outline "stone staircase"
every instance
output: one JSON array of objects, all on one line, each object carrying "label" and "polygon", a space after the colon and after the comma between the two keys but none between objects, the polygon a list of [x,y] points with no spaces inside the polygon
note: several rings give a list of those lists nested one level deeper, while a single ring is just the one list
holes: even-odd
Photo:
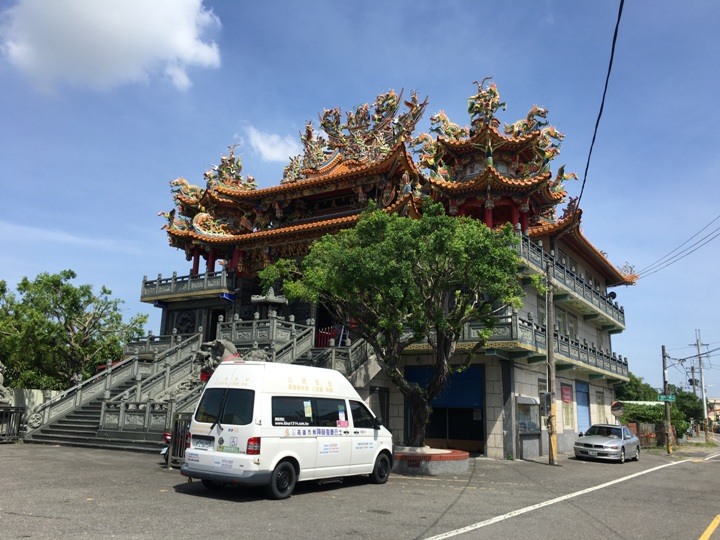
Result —
[{"label": "stone staircase", "polygon": [[[169,373],[177,364],[190,362],[201,345],[200,334],[190,336],[174,336],[168,339],[154,341],[155,349],[152,354],[131,355],[116,365],[109,365],[99,374],[62,393],[31,412],[26,419],[27,429],[23,437],[24,442],[33,443],[129,450],[148,452],[158,452],[164,443],[162,432],[169,428],[171,418],[155,429],[129,429],[120,433],[103,430],[103,413],[106,404],[124,395],[131,393],[146,380],[157,379],[158,374]],[[163,412],[169,417],[166,407]]]},{"label": "stone staircase", "polygon": [[[25,442],[31,443],[54,444],[83,447],[95,447],[146,452],[159,452],[163,444],[162,434],[158,434],[157,440],[138,440],[119,438],[98,437],[101,417],[102,399],[97,399],[74,410],[65,416],[49,424],[43,426],[24,438]],[[133,387],[134,382],[126,382],[116,387],[111,391],[111,395],[118,395]]]},{"label": "stone staircase", "polygon": [[[65,392],[31,413],[27,419],[28,429],[23,438],[24,442],[152,452],[158,452],[164,444],[162,432],[170,430],[177,413],[192,412],[201,394],[202,385],[199,381],[198,354],[202,355],[201,334],[190,336],[153,336],[130,344],[125,351],[134,353],[118,365],[108,366],[104,372]],[[369,348],[363,341],[322,349],[313,348],[314,326],[276,319],[260,320],[256,318],[252,321],[221,322],[217,338],[232,342],[245,359],[311,365],[337,370],[347,376],[356,387],[364,387],[379,369]]]}]

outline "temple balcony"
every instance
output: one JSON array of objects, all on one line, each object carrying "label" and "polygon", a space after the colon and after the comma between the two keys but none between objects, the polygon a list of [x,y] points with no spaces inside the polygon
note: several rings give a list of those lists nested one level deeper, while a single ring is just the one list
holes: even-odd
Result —
[{"label": "temple balcony", "polygon": [[155,280],[144,275],[140,299],[143,302],[159,305],[170,302],[175,302],[199,299],[216,298],[220,297],[232,301],[235,288],[235,274],[228,274],[224,269],[218,272],[212,272],[196,275],[178,276],[175,271],[171,277],[164,277],[160,273]]},{"label": "temple balcony", "polygon": [[[531,320],[522,319],[516,311],[511,314],[499,317],[493,332],[484,349],[484,354],[518,362],[522,362],[528,365],[547,362],[547,332],[545,327],[536,324]],[[593,344],[571,338],[555,331],[553,342],[554,358],[557,372],[572,370],[588,373],[590,379],[606,379],[612,383],[627,382],[629,378],[628,359],[610,352],[595,348]],[[479,324],[469,323],[465,328],[461,341],[458,345],[458,349],[471,348],[478,338],[478,333],[481,328]]]},{"label": "temple balcony", "polygon": [[581,315],[586,321],[593,320],[598,323],[601,329],[610,333],[618,333],[625,330],[625,319],[624,308],[614,301],[615,293],[604,294],[600,290],[599,285],[589,282],[556,260],[556,258],[544,251],[540,243],[535,243],[526,236],[522,236],[519,251],[521,258],[521,274],[528,276],[534,274],[545,274],[546,263],[550,262],[555,288],[553,299],[557,304],[564,305]]}]

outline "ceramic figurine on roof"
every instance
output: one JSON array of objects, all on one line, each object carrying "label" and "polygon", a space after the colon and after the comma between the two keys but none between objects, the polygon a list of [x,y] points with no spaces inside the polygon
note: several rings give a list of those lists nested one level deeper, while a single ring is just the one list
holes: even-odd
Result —
[{"label": "ceramic figurine on roof", "polygon": [[560,191],[564,189],[564,181],[572,179],[577,180],[578,178],[577,173],[565,173],[565,165],[561,165],[563,166],[559,167],[556,175],[554,179],[550,182],[550,187],[551,191],[556,192]]},{"label": "ceramic figurine on roof", "polygon": [[431,126],[430,131],[438,134],[438,135],[451,140],[458,140],[466,138],[469,136],[469,128],[465,127],[461,127],[457,124],[450,121],[444,111],[441,111],[430,117]]},{"label": "ceramic figurine on roof", "polygon": [[512,124],[505,124],[504,129],[505,133],[512,136],[517,137],[529,134],[533,131],[541,129],[549,123],[543,120],[547,117],[548,112],[547,109],[534,105],[533,105],[524,119],[521,119]]},{"label": "ceramic figurine on roof", "polygon": [[229,154],[225,156],[221,156],[219,165],[215,166],[210,170],[204,173],[204,177],[207,183],[207,188],[210,189],[220,185],[236,189],[247,190],[254,190],[257,186],[252,176],[248,176],[246,181],[241,174],[242,168],[241,158],[234,155],[234,150],[237,145],[228,146],[229,150]]},{"label": "ceramic figurine on roof", "polygon": [[429,100],[420,101],[415,91],[406,99],[392,90],[377,96],[372,104],[361,104],[346,112],[338,108],[327,109],[319,115],[319,130],[309,120],[300,135],[304,153],[290,159],[279,185],[258,190],[252,176],[242,177],[242,164],[233,147],[206,176],[207,189],[191,185],[183,178],[173,182],[176,210],[163,213],[171,245],[184,250],[196,269],[203,257],[212,269],[215,260],[229,260],[227,268],[250,278],[276,257],[302,257],[315,239],[355,225],[361,212],[373,201],[382,210],[403,215],[421,215],[424,196],[443,202],[449,214],[482,220],[490,229],[510,224],[528,235],[556,222],[557,207],[566,200],[565,181],[578,177],[561,166],[554,175],[550,169],[559,151],[564,136],[548,123],[548,110],[534,105],[523,120],[505,126],[504,134],[495,115],[504,106],[496,85],[487,78],[477,84],[477,93],[467,100],[471,129],[454,122],[442,110],[430,117],[430,133],[413,134]]},{"label": "ceramic figurine on roof", "polygon": [[495,112],[500,108],[506,109],[506,104],[500,101],[500,96],[495,83],[488,84],[487,88],[483,88],[484,83],[493,77],[487,77],[480,82],[475,81],[473,84],[478,85],[478,90],[476,94],[468,98],[468,112],[471,117],[471,124],[474,129],[478,129],[482,124],[488,125],[492,124]]},{"label": "ceramic figurine on roof", "polygon": [[204,190],[198,186],[191,184],[184,178],[180,177],[170,182],[174,196],[176,200],[181,198],[186,200],[189,204],[196,204],[200,202],[204,193]]}]

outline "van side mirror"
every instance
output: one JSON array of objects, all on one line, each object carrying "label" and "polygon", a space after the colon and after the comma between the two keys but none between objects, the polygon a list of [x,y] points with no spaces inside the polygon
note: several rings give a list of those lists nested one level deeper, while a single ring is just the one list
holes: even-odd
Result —
[{"label": "van side mirror", "polygon": [[374,418],[373,429],[378,430],[379,430],[382,425],[383,425],[382,422],[381,418],[377,417]]}]

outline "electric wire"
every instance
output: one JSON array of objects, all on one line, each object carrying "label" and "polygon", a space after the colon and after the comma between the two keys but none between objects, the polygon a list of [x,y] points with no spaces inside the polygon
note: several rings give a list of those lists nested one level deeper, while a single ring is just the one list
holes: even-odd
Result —
[{"label": "electric wire", "polygon": [[[718,236],[720,232],[720,226],[714,229],[685,249],[677,253],[675,253],[709,227],[720,218],[720,214],[712,220],[689,238],[667,254],[637,272],[639,276],[650,275],[668,266],[690,254]],[[697,245],[706,240],[708,240],[699,246]],[[696,248],[688,252],[692,248]],[[708,239],[712,235],[712,237]]]},{"label": "electric wire", "polygon": [[674,249],[662,257],[658,259],[649,265],[637,271],[640,274],[647,272],[651,270],[656,266],[665,262],[668,258],[691,240],[697,236],[711,225],[720,218],[720,214],[689,238]]},{"label": "electric wire", "polygon": [[576,206],[579,209],[586,182],[592,153],[604,107],[611,72],[614,59],[618,33],[624,4],[624,0],[620,0],[618,14],[613,36],[610,58],[602,97],[598,115],[596,121],[587,159],[580,191],[577,201]]},{"label": "electric wire", "polygon": [[652,270],[639,275],[638,279],[646,277],[666,268],[690,255],[716,238],[720,235],[720,227],[719,227],[710,233],[673,257],[661,266]]}]

